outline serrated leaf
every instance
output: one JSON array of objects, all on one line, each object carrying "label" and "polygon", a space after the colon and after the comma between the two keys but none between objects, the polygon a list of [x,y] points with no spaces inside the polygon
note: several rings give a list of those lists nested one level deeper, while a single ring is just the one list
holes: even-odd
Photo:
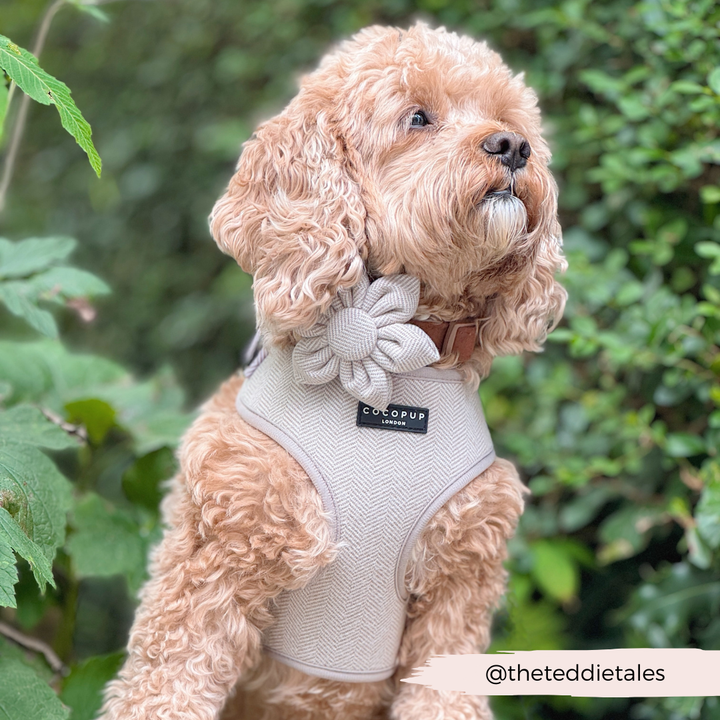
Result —
[{"label": "serrated leaf", "polygon": [[0,67],[18,86],[24,92],[39,103],[47,105],[53,104],[58,110],[63,127],[71,134],[86,153],[91,165],[99,178],[101,171],[101,160],[91,140],[91,129],[72,99],[69,88],[41,68],[37,60],[31,53],[11,42],[7,37],[0,35]]},{"label": "serrated leaf", "polygon": [[107,655],[92,657],[80,664],[72,667],[70,674],[65,678],[60,696],[62,701],[72,709],[72,720],[93,720],[102,704],[102,691],[107,682],[113,678],[119,669],[125,656],[122,652]]},{"label": "serrated leaf", "polygon": [[50,459],[35,447],[0,436],[0,504],[5,508],[28,537],[40,547],[48,560],[52,560],[58,547],[64,542],[66,519],[71,500],[71,486],[67,479],[61,474]]},{"label": "serrated leaf", "polygon": [[44,335],[54,338],[58,333],[55,321],[51,314],[37,305],[40,300],[63,302],[73,299],[90,297],[109,293],[109,288],[104,282],[90,273],[71,267],[51,267],[67,256],[75,246],[75,242],[72,238],[57,237],[53,238],[33,238],[16,243],[0,238],[0,299],[7,307],[10,312],[22,318]]},{"label": "serrated leaf", "polygon": [[69,256],[75,248],[77,243],[73,238],[59,236],[61,237],[29,238],[15,243],[4,238],[0,238],[0,278],[21,278],[48,268]]},{"label": "serrated leaf", "polygon": [[5,400],[11,404],[22,402],[38,403],[58,413],[62,413],[66,402],[91,396],[94,388],[130,382],[130,376],[122,367],[104,358],[70,352],[59,341],[41,340],[29,343],[0,341],[0,382],[7,382],[12,388],[12,394]]},{"label": "serrated leaf", "polygon": [[12,314],[22,318],[35,329],[47,337],[54,338],[58,337],[58,328],[52,314],[39,308],[35,303],[33,288],[26,283],[15,281],[14,282],[0,283],[0,300]]},{"label": "serrated leaf", "polygon": [[41,592],[44,592],[47,583],[55,587],[51,563],[41,548],[28,537],[10,514],[4,507],[0,507],[0,544],[9,547],[28,562]]},{"label": "serrated leaf", "polygon": [[30,283],[40,296],[44,293],[58,296],[63,299],[92,297],[110,293],[110,288],[106,283],[96,276],[86,271],[70,267],[54,267],[31,278]]},{"label": "serrated leaf", "polygon": [[0,606],[16,608],[17,606],[14,587],[18,580],[18,575],[15,557],[11,547],[7,544],[0,541]]},{"label": "serrated leaf", "polygon": [[23,660],[21,654],[16,652],[4,639],[0,638],[0,698],[0,716],[5,720],[68,720],[69,710],[65,708],[53,690],[40,678],[32,667]]},{"label": "serrated leaf", "polygon": [[192,420],[192,415],[183,411],[184,396],[171,373],[162,372],[147,382],[110,386],[99,390],[96,395],[103,399],[116,409],[119,423],[130,432],[134,439],[134,446],[137,453],[143,455],[163,447],[175,447]]},{"label": "serrated leaf", "polygon": [[45,417],[39,409],[24,405],[20,405],[0,413],[0,437],[4,441],[15,441],[49,449],[59,450],[78,446],[77,440],[71,436]]},{"label": "serrated leaf", "polygon": [[140,527],[133,517],[120,509],[108,507],[103,499],[94,493],[89,493],[77,503],[73,513],[72,525],[75,530],[66,543],[66,548],[72,558],[79,577],[107,577],[120,574],[125,576],[131,589],[137,589],[145,574],[148,532],[143,539]]}]

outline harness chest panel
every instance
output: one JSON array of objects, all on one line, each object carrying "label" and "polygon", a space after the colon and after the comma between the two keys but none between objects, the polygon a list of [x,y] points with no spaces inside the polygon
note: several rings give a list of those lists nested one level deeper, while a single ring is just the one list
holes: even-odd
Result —
[{"label": "harness chest panel", "polygon": [[[273,349],[245,381],[237,397],[237,410],[246,421],[281,444],[305,470],[319,492],[339,549],[335,560],[322,569],[301,589],[282,592],[272,608],[276,621],[264,632],[263,644],[274,657],[312,675],[344,681],[374,681],[392,676],[405,621],[407,598],[403,578],[412,549],[424,527],[441,506],[492,463],[495,455],[477,391],[466,385],[457,371],[429,368],[393,375],[392,406],[405,406],[406,417],[389,407],[386,415],[362,405],[345,390],[337,379],[322,385],[300,385],[293,376],[292,351]],[[426,426],[426,430],[397,431],[399,423],[410,422]],[[427,418],[409,418],[410,411],[427,411]],[[359,425],[363,413],[369,421]]]}]

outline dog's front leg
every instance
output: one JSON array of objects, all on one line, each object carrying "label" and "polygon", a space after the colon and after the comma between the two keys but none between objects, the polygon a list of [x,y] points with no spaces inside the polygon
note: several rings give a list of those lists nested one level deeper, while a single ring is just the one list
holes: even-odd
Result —
[{"label": "dog's front leg", "polygon": [[[491,467],[448,502],[434,517],[419,540],[407,574],[407,584],[411,597],[407,625],[401,646],[397,678],[407,677],[413,667],[421,667],[432,655],[475,653],[486,649],[489,644],[492,613],[505,589],[506,574],[502,565],[506,552],[506,541],[513,533],[523,506],[523,489],[514,466],[504,460],[496,460]],[[485,697],[440,692],[417,685],[399,683],[398,693],[391,709],[391,720],[489,720],[493,717]]]},{"label": "dog's front leg", "polygon": [[182,472],[165,507],[169,529],[151,561],[151,580],[144,586],[129,643],[129,656],[117,679],[107,686],[104,720],[214,720],[242,672],[257,661],[261,631],[270,621],[267,603],[284,589],[301,586],[329,557],[330,538],[316,491],[297,464],[271,440],[243,423],[229,401],[238,390],[235,383],[221,392],[190,431],[181,457]]}]

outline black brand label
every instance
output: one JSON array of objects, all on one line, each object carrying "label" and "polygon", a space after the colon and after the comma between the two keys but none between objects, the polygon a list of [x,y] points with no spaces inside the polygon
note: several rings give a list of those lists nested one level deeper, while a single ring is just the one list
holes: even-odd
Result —
[{"label": "black brand label", "polygon": [[379,410],[359,401],[357,413],[357,426],[361,426],[423,434],[427,434],[429,409],[425,408],[397,405],[389,405],[387,410]]}]

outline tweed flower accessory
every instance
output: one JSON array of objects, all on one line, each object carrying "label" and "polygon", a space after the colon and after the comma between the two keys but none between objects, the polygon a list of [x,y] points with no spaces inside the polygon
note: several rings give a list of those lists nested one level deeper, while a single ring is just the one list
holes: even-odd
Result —
[{"label": "tweed flower accessory", "polygon": [[318,323],[308,330],[299,331],[301,338],[293,350],[293,367],[296,380],[302,384],[313,385],[324,384],[339,376],[341,384],[352,396],[377,409],[386,410],[392,394],[392,373],[408,372],[425,366],[440,359],[438,350],[425,332],[413,325],[406,324],[414,315],[419,301],[420,283],[418,279],[407,275],[393,275],[380,278],[371,283],[366,276],[352,289],[340,291]]}]

